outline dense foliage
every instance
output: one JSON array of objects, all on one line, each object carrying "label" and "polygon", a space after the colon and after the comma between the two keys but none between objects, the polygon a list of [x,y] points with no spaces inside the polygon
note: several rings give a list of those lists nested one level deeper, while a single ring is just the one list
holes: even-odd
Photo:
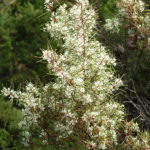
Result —
[{"label": "dense foliage", "polygon": [[21,119],[22,115],[21,117],[20,111],[13,107],[12,108],[12,104],[9,100],[9,102],[5,102],[1,96],[0,99],[0,149],[3,150],[8,150],[17,149],[21,148],[23,149],[21,145],[21,133],[19,128],[18,127],[18,123]]},{"label": "dense foliage", "polygon": [[[46,69],[45,65],[37,62],[40,60],[41,53],[40,48],[46,48],[48,43],[48,35],[42,31],[43,26],[46,21],[48,17],[48,13],[45,13],[43,4],[43,0],[2,0],[0,3],[0,90],[3,85],[11,86],[16,87],[23,86],[26,82],[31,80],[34,82],[42,80],[42,75],[46,81],[46,74],[45,76]],[[7,98],[0,97],[0,107],[1,105],[0,112],[0,148],[5,150],[10,149],[23,149],[22,147],[20,148],[21,144],[20,137],[20,130],[18,127],[19,116],[21,115],[19,110],[14,109],[18,105],[14,102],[12,107],[12,103],[6,102]]]},{"label": "dense foliage", "polygon": [[[84,12],[86,15],[86,10],[82,12],[78,7],[80,2],[86,6],[87,1],[58,0],[53,3],[47,3],[47,13],[43,8],[44,1],[40,0],[12,0],[10,1],[4,0],[0,2],[0,33],[0,69],[0,83],[10,86],[13,82],[13,88],[23,87],[28,80],[38,84],[35,85],[31,83],[27,84],[25,91],[16,92],[12,90],[2,89],[5,95],[16,100],[6,103],[7,98],[0,97],[0,149],[24,149],[24,146],[29,146],[29,149],[46,149],[53,150],[58,148],[85,149],[85,147],[89,149],[130,149],[128,148],[138,149],[148,145],[149,139],[147,132],[141,132],[137,124],[132,121],[133,118],[138,117],[138,121],[143,130],[150,128],[149,113],[149,108],[150,104],[149,100],[150,84],[149,71],[150,65],[149,28],[148,0],[145,0],[145,6],[142,1],[110,0],[90,0],[92,6],[88,6],[88,17],[84,20]],[[110,51],[117,57],[117,73],[121,75],[124,84],[121,88],[122,92],[115,90],[120,82],[117,78],[112,66],[116,65]],[[41,64],[41,49],[49,49],[43,52],[43,59],[48,62],[48,70],[45,64]],[[128,116],[124,114],[124,107],[115,100],[119,98],[126,107]],[[94,16],[92,7],[93,5],[98,16]],[[103,55],[103,64],[98,64],[101,59],[100,55]],[[48,34],[42,31],[43,27],[50,33]],[[82,53],[82,40],[83,42],[83,49],[88,51]],[[78,32],[80,31],[77,38],[76,31],[79,24]],[[82,69],[80,69],[80,63],[84,61]],[[44,25],[48,20],[48,16],[50,16],[50,22]],[[90,31],[84,33],[84,27]],[[100,69],[95,70],[96,63]],[[103,49],[102,53],[95,49]],[[76,13],[72,13],[75,6]],[[78,16],[77,10],[82,14]],[[100,41],[99,45],[95,37]],[[85,76],[82,78],[82,71]],[[43,86],[43,83],[50,83]],[[97,19],[96,26],[94,20]],[[89,51],[89,56],[85,53]],[[16,101],[20,98],[21,102]],[[101,112],[105,112],[109,109],[106,114]],[[84,36],[80,35],[82,31]],[[97,102],[93,100],[98,98]],[[93,46],[89,45],[93,42]],[[91,27],[94,27],[94,32]],[[100,141],[97,141],[97,136]],[[91,16],[93,15],[93,21]],[[119,124],[119,118],[121,119]]]},{"label": "dense foliage", "polygon": [[[150,23],[150,19],[148,11],[149,6],[148,3],[144,3],[141,1],[128,1],[122,0],[117,3],[118,13],[115,17],[106,19],[106,25],[104,26],[106,30],[103,29],[105,36],[100,40],[105,41],[106,45],[114,51],[118,60],[118,64],[119,72],[124,75],[123,79],[125,84],[122,95],[121,100],[125,102],[129,112],[128,112],[130,117],[138,117],[138,122],[142,122],[142,126],[148,128],[150,127],[149,116],[149,110],[150,102],[149,104],[150,82],[150,75],[149,71],[150,67],[150,52],[149,37],[150,33],[149,32],[150,28],[149,23]],[[111,41],[111,44],[107,39],[108,37]]]},{"label": "dense foliage", "polygon": [[26,80],[33,80],[37,79],[44,74],[44,69],[46,72],[46,68],[41,63],[37,63],[41,54],[40,49],[47,47],[48,39],[48,35],[42,31],[43,24],[47,21],[48,15],[44,10],[43,1],[41,0],[36,1],[31,0],[31,1],[26,0],[10,1],[5,0],[0,2],[0,34],[0,62],[1,60],[0,67],[0,75],[1,77],[0,82],[4,83],[8,83],[13,82],[22,83]]}]

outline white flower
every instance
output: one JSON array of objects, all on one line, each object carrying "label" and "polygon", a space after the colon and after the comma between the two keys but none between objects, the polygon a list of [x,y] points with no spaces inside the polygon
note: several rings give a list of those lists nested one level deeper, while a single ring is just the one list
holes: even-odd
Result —
[{"label": "white flower", "polygon": [[56,90],[61,88],[61,84],[59,84],[55,83],[54,85],[53,83],[53,89],[55,89]]},{"label": "white flower", "polygon": [[76,80],[75,78],[75,83],[78,85],[82,85],[84,82],[82,78],[77,78]]},{"label": "white flower", "polygon": [[111,31],[112,33],[115,32],[119,32],[119,25],[120,27],[119,19],[117,18],[113,18],[111,19],[107,19],[105,20],[106,22],[105,26],[104,24],[105,29]]},{"label": "white flower", "polygon": [[45,7],[47,11],[51,11],[50,8],[51,6],[51,10],[52,9],[54,2],[53,4],[53,0],[45,0],[44,5],[45,3]]},{"label": "white flower", "polygon": [[84,100],[85,105],[86,103],[90,103],[94,101],[93,100],[90,94],[87,94],[83,96]]}]

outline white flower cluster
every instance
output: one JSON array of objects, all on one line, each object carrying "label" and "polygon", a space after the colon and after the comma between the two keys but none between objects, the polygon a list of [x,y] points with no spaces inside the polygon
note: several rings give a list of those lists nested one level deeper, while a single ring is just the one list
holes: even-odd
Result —
[{"label": "white flower cluster", "polygon": [[[113,102],[106,102],[105,106],[101,105],[100,104],[99,109],[97,105],[92,112],[90,109],[89,111],[88,109],[82,118],[86,122],[88,131],[91,137],[91,141],[89,142],[95,143],[95,147],[93,148],[100,149],[107,149],[108,147],[108,145],[113,145],[113,143],[117,145],[118,144],[117,141],[117,128],[119,127],[119,123],[121,125],[124,118],[123,106],[120,105],[120,104]],[[88,142],[87,140],[87,146],[89,143]]]},{"label": "white flower cluster", "polygon": [[143,13],[145,8],[145,5],[143,1],[141,0],[133,1],[135,0],[122,0],[118,2],[117,1],[117,6],[119,10],[118,17],[116,18],[106,19],[106,24],[104,26],[105,29],[112,32],[113,33],[119,32],[119,26],[121,26],[123,22],[128,20],[129,24],[132,24],[132,28],[134,29],[128,29],[128,33],[131,34],[134,32],[134,31],[136,27],[139,32],[149,34],[146,32],[150,30],[149,24],[150,22],[150,16],[147,14]]},{"label": "white flower cluster", "polygon": [[55,0],[45,0],[45,3],[44,3],[46,10],[49,10],[47,11],[51,10],[52,12],[54,1]]},{"label": "white flower cluster", "polygon": [[22,127],[25,131],[23,133],[23,141],[25,145],[28,145],[29,140],[30,136],[29,130],[30,126],[37,125],[37,121],[40,116],[39,114],[43,109],[43,103],[40,101],[42,101],[40,97],[41,93],[40,93],[38,88],[37,88],[31,83],[29,83],[26,85],[25,92],[11,90],[10,88],[6,89],[7,88],[3,88],[2,92],[5,96],[9,96],[11,100],[12,99],[19,99],[20,103],[24,105],[24,109],[22,111],[23,116],[24,116],[23,120],[19,123],[19,126],[22,130]]},{"label": "white flower cluster", "polygon": [[104,26],[105,29],[111,31],[112,33],[117,32],[119,32],[120,20],[117,18],[113,18],[111,19],[107,19],[105,20],[106,22]]},{"label": "white flower cluster", "polygon": [[[111,55],[107,53],[105,47],[94,38],[94,32],[93,30],[96,26],[96,14],[89,4],[88,0],[76,0],[76,4],[69,8],[64,4],[58,8],[56,12],[52,12],[51,22],[46,24],[45,30],[50,33],[53,38],[58,39],[62,39],[64,42],[63,46],[64,52],[59,54],[52,50],[43,50],[43,60],[46,60],[48,64],[48,68],[58,76],[56,83],[45,85],[42,89],[36,88],[33,84],[29,83],[26,87],[26,92],[15,92],[9,89],[4,88],[2,92],[6,96],[10,96],[11,99],[16,98],[23,102],[25,107],[23,111],[24,119],[21,125],[26,131],[27,129],[23,126],[31,127],[29,126],[36,125],[41,131],[41,135],[38,135],[43,138],[43,143],[51,143],[53,137],[57,136],[55,141],[64,141],[72,136],[77,136],[78,140],[86,144],[88,149],[108,149],[108,148],[118,144],[118,131],[124,123],[124,110],[123,106],[109,98],[113,91],[118,89],[121,84],[122,86],[122,81],[114,76],[114,72],[112,68],[116,65],[115,60]],[[50,122],[53,126],[48,129],[49,125],[44,126],[43,127],[41,121],[46,122],[51,118]],[[81,133],[86,134],[83,138]],[[52,137],[51,136],[53,132],[55,133]],[[55,130],[52,132],[51,128]],[[50,1],[46,1],[47,4]]]},{"label": "white flower cluster", "polygon": [[[140,132],[140,130],[137,123],[135,123],[132,121],[128,122],[125,123],[125,128],[124,132],[125,130],[126,139],[125,139],[128,144],[127,146],[126,144],[126,149],[129,149],[131,147],[134,149],[149,148],[150,144],[150,135],[146,132]],[[141,142],[139,138],[139,136],[142,140]],[[136,136],[133,134],[137,134]]]},{"label": "white flower cluster", "polygon": [[[117,3],[117,5],[119,9],[119,14],[121,17],[125,17],[126,19],[131,20],[131,22],[137,29],[140,33],[148,34],[148,35],[150,34],[146,32],[150,30],[149,24],[150,22],[150,15],[148,13],[144,13],[145,7],[145,3],[141,0],[136,1],[132,0],[121,0],[121,1]],[[130,30],[129,32],[131,32]]]},{"label": "white flower cluster", "polygon": [[130,13],[130,17],[135,18],[135,19],[139,17],[144,10],[145,9],[145,5],[143,1],[141,0],[135,0],[137,1],[133,0],[122,0],[117,4],[119,8],[122,8],[118,11],[120,11],[120,15],[121,13],[124,17],[126,15],[127,17]]}]

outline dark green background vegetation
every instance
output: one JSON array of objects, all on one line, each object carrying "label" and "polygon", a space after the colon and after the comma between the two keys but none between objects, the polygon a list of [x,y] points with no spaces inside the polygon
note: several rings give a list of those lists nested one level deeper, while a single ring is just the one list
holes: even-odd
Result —
[{"label": "dark green background vegetation", "polygon": [[48,34],[42,31],[44,24],[48,19],[48,14],[44,11],[43,0],[9,0],[5,0],[0,3],[0,60],[0,70],[1,82],[6,83],[15,82],[21,83],[27,80],[34,80],[39,78],[43,76],[46,72],[46,67],[40,63],[37,62],[40,60],[41,53],[40,49],[46,49],[48,42]]}]

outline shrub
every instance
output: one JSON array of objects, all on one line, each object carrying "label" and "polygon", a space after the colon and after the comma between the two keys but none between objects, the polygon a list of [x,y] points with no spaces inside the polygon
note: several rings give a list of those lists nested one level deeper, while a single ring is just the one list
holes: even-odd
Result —
[{"label": "shrub", "polygon": [[[124,79],[126,86],[124,90],[125,92],[122,98],[125,102],[129,103],[125,105],[129,108],[129,113],[132,117],[136,117],[140,116],[138,120],[144,125],[144,127],[150,128],[149,115],[149,93],[150,89],[149,82],[150,84],[149,75],[149,71],[148,71],[150,67],[149,63],[150,59],[149,42],[149,26],[150,18],[147,12],[147,4],[142,1],[130,1],[122,0],[117,3],[118,11],[118,15],[114,18],[106,19],[105,29],[110,31],[108,35],[110,37],[115,36],[118,38],[110,45],[107,40],[107,44],[114,50],[117,55],[120,66],[120,72],[123,72],[125,74]],[[117,30],[117,36],[115,35]]]},{"label": "shrub", "polygon": [[57,50],[53,49],[43,50],[43,60],[47,61],[49,72],[57,77],[55,83],[51,82],[42,87],[38,87],[31,83],[28,83],[24,91],[16,91],[4,87],[2,91],[5,96],[9,96],[11,100],[18,99],[20,103],[24,105],[24,109],[22,109],[23,119],[19,124],[24,130],[22,139],[25,145],[31,149],[42,146],[53,146],[57,149],[87,149],[91,150],[106,149],[117,149],[117,147],[122,147],[122,149],[139,149],[150,146],[150,138],[147,132],[141,133],[137,123],[125,120],[124,106],[118,103],[113,95],[114,91],[117,90],[122,83],[121,79],[116,78],[114,68],[116,64],[112,54],[110,54],[102,44],[95,39],[95,33],[93,29],[96,28],[96,19],[97,17],[94,10],[87,0],[77,0],[72,6],[63,4],[55,11],[53,11],[53,2],[46,0],[45,4],[50,12],[51,14],[50,22],[45,25],[45,31],[49,32],[51,36],[59,41],[62,41],[61,50]]}]

